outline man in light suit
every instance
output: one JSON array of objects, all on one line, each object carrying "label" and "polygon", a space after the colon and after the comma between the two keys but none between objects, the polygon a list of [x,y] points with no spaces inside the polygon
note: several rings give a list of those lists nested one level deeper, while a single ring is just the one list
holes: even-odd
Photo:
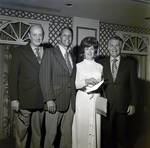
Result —
[{"label": "man in light suit", "polygon": [[[109,54],[110,52],[110,57],[105,58],[101,60],[100,59],[100,63],[103,65],[103,70],[104,78],[106,85],[106,89],[105,89],[107,100],[108,98],[108,116],[106,117],[102,117],[102,148],[116,148],[123,147],[125,148],[127,145],[126,140],[127,122],[127,118],[135,113],[135,110],[137,102],[137,72],[136,67],[134,61],[128,58],[125,58],[120,55],[122,47],[123,41],[120,37],[116,36],[109,40],[108,46]],[[113,61],[115,61],[114,64],[114,69],[113,66]]]},{"label": "man in light suit", "polygon": [[39,82],[39,77],[40,61],[42,57],[44,50],[42,46],[40,46],[42,43],[44,35],[44,32],[42,27],[37,25],[33,25],[30,29],[28,34],[30,41],[27,45],[17,47],[13,52],[11,64],[9,74],[9,90],[11,102],[11,106],[12,108],[15,112],[15,130],[16,148],[25,148],[27,143],[28,135],[30,138],[29,131],[29,127],[31,124],[31,141],[30,146],[26,146],[32,148],[40,148],[41,136],[41,128],[43,120],[44,114],[44,106],[43,97]]},{"label": "man in light suit", "polygon": [[[42,90],[44,96],[44,100],[46,107],[45,106],[46,112],[46,121],[45,119],[46,125],[46,133],[44,145],[44,148],[53,148],[55,144],[56,137],[58,129],[59,126],[60,128],[61,133],[60,146],[62,148],[71,148],[72,146],[72,124],[75,107],[75,80],[76,68],[74,57],[69,51],[72,42],[73,36],[73,32],[71,28],[64,28],[61,32],[59,37],[60,41],[58,46],[55,48],[46,49],[41,65],[40,72],[40,82]],[[68,62],[65,61],[66,57],[65,54],[68,54],[70,64],[68,66]]]}]

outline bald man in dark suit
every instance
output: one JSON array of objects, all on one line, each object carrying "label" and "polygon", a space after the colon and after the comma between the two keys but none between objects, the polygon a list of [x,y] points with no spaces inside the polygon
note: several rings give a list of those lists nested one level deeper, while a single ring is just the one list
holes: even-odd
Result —
[{"label": "bald man in dark suit", "polygon": [[17,47],[13,52],[11,64],[9,74],[9,90],[11,102],[11,106],[12,108],[15,112],[15,130],[16,148],[24,148],[26,147],[28,135],[29,131],[29,127],[31,124],[31,131],[32,129],[31,138],[31,142],[29,147],[32,148],[40,148],[41,138],[41,130],[44,114],[44,106],[43,97],[39,82],[39,75],[40,63],[44,52],[44,48],[41,45],[43,40],[44,34],[43,28],[42,27],[37,25],[33,25],[30,29],[28,34],[30,41],[27,45]]}]

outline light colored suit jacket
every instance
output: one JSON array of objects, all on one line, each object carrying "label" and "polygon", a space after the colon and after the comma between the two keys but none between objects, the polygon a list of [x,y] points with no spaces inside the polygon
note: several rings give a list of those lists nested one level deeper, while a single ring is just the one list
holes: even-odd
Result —
[{"label": "light colored suit jacket", "polygon": [[62,112],[67,111],[68,108],[71,101],[71,103],[72,109],[75,110],[75,84],[76,66],[74,56],[71,54],[72,59],[73,63],[73,69],[71,75],[69,72],[68,68],[60,50],[59,47],[55,47],[57,48],[52,48],[46,49],[42,60],[40,71],[40,81],[41,87],[44,97],[44,102],[46,103],[47,101],[54,100],[56,104],[57,111],[58,111]]}]

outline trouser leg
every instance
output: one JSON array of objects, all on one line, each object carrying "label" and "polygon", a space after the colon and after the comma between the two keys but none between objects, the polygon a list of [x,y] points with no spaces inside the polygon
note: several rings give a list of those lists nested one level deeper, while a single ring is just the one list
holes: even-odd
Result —
[{"label": "trouser leg", "polygon": [[116,148],[116,135],[117,131],[116,122],[116,115],[115,110],[112,109],[108,114],[108,116],[106,117],[102,116],[102,148]]},{"label": "trouser leg", "polygon": [[33,113],[32,111],[31,122],[31,129],[32,133],[31,138],[30,148],[40,148],[41,140],[41,131],[43,120],[44,115],[44,111],[34,111]]},{"label": "trouser leg", "polygon": [[127,144],[127,139],[126,141],[127,136],[126,138],[127,126],[127,115],[121,114],[117,114],[117,139],[118,145],[117,143],[118,147],[119,148],[126,148]]},{"label": "trouser leg", "polygon": [[18,113],[15,113],[15,129],[14,133],[16,141],[16,146],[14,147],[19,148],[25,148],[26,146],[28,134],[28,128],[30,124],[30,120],[31,112],[29,111],[20,109]]},{"label": "trouser leg", "polygon": [[54,148],[54,143],[57,133],[57,128],[61,119],[62,115],[63,114],[61,114],[58,112],[57,112],[54,114],[52,114],[47,111],[46,110],[45,122],[46,132],[44,144],[44,148]]},{"label": "trouser leg", "polygon": [[72,127],[73,117],[74,113],[71,107],[71,103],[70,106],[67,112],[63,113],[63,115],[61,123],[61,137],[60,148],[71,148],[72,146]]}]

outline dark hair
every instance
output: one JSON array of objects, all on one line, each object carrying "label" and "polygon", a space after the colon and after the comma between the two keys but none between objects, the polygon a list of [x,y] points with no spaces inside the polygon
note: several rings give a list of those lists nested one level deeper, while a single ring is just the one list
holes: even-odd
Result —
[{"label": "dark hair", "polygon": [[123,39],[118,36],[114,36],[110,38],[109,41],[112,40],[118,40],[122,43],[120,44],[123,44]]},{"label": "dark hair", "polygon": [[86,47],[90,47],[93,46],[95,50],[95,55],[97,52],[97,51],[99,44],[96,38],[94,37],[88,36],[90,37],[86,37],[82,40],[80,45],[81,49],[81,53],[83,56],[84,52],[84,48]]},{"label": "dark hair", "polygon": [[60,37],[62,33],[65,29],[66,29],[70,31],[72,34],[72,38],[73,36],[73,31],[71,27],[66,27],[62,29],[59,35]]}]

